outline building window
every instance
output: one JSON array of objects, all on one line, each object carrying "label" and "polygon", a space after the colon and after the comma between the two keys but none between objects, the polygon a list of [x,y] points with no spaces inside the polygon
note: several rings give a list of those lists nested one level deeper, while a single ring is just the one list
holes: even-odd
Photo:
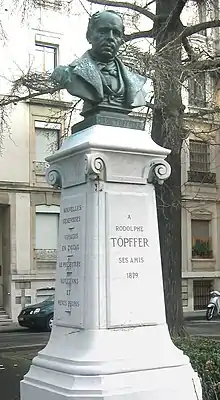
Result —
[{"label": "building window", "polygon": [[16,296],[15,299],[15,303],[18,304],[22,304],[22,299],[23,301],[23,306],[27,304],[31,304],[31,296]]},{"label": "building window", "polygon": [[209,280],[194,280],[193,283],[193,290],[194,306],[194,310],[205,310],[209,301],[210,297],[210,292],[212,291],[213,285],[213,281]]},{"label": "building window", "polygon": [[58,232],[58,228],[59,214],[49,213],[36,213],[36,248],[39,249],[57,249]]},{"label": "building window", "polygon": [[193,182],[207,183],[216,184],[216,174],[211,172],[210,171],[210,147],[208,143],[202,141],[190,140],[189,143],[189,149],[190,167],[190,171],[188,171],[188,181]]},{"label": "building window", "polygon": [[31,304],[31,296],[25,296],[25,304]]},{"label": "building window", "polygon": [[48,72],[52,72],[57,65],[58,59],[58,46],[57,46],[50,44],[46,44],[38,42],[36,42],[35,45],[35,51],[34,68],[39,72],[44,73]]},{"label": "building window", "polygon": [[205,72],[201,72],[189,78],[188,83],[189,104],[191,106],[199,107],[203,107],[203,108],[207,106],[206,91],[206,82],[207,78]]},{"label": "building window", "polygon": [[45,158],[52,154],[57,150],[58,150],[59,146],[60,131],[56,129],[52,129],[42,128],[35,127],[35,131],[36,153],[36,161],[45,162]]},{"label": "building window", "polygon": [[17,304],[21,304],[21,296],[16,296],[15,299],[15,303]]},{"label": "building window", "polygon": [[[45,158],[54,153],[59,148],[60,144],[60,128],[59,124],[47,124],[56,127],[56,129],[52,128],[44,127],[48,125],[39,121],[35,121],[35,151],[34,170],[36,175],[43,175],[44,177],[48,165],[45,160]],[[57,129],[58,127],[59,125],[59,129]]]},{"label": "building window", "polygon": [[210,151],[209,146],[206,142],[190,140],[189,142],[190,160],[190,170],[193,171],[200,171],[205,172],[210,171]]},{"label": "building window", "polygon": [[36,207],[36,247],[35,245],[36,258],[37,260],[50,261],[56,261],[57,248],[58,244],[59,215],[59,210],[60,210],[59,206],[49,206],[44,205]]},{"label": "building window", "polygon": [[208,259],[213,257],[212,245],[210,235],[210,226],[211,220],[192,219],[191,222],[192,244],[192,258]]},{"label": "building window", "polygon": [[55,292],[55,288],[53,287],[44,287],[46,288],[42,288],[36,289],[36,302],[41,302],[45,300],[49,299],[53,300],[54,298]]},{"label": "building window", "polygon": [[31,281],[18,281],[16,282],[15,283],[15,289],[31,289]]}]

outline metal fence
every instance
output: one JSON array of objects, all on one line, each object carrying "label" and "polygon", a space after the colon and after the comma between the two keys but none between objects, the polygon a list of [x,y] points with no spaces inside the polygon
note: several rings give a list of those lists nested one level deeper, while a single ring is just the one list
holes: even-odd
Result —
[{"label": "metal fence", "polygon": [[210,292],[213,288],[213,281],[211,280],[194,280],[193,282],[193,286],[194,306],[194,310],[202,310],[206,309],[208,303],[210,298]]}]

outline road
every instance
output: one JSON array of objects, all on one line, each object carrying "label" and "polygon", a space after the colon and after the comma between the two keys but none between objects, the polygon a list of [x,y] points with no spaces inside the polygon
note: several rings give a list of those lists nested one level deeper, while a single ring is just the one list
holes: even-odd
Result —
[{"label": "road", "polygon": [[216,340],[220,340],[220,322],[219,320],[213,321],[187,321],[186,326],[186,328],[190,335],[195,336],[203,336],[212,338]]},{"label": "road", "polygon": [[[19,392],[20,382],[29,369],[31,361],[40,349],[45,346],[49,338],[49,333],[43,332],[32,332],[24,329],[23,331],[6,333],[7,332],[0,332],[0,400],[20,400]],[[220,341],[220,321],[207,322],[205,321],[187,321],[187,329],[190,334],[195,335],[209,336],[214,338],[218,335]]]},{"label": "road", "polygon": [[1,332],[0,330],[0,352],[2,351],[9,350],[10,348],[14,349],[15,348],[24,347],[45,346],[48,341],[50,334],[51,333],[45,332],[34,332],[26,330],[21,330],[23,331],[13,332]]}]

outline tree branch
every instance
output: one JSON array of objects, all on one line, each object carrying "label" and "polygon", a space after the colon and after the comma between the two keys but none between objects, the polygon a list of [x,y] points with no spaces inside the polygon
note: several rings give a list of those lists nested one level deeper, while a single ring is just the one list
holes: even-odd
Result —
[{"label": "tree branch", "polygon": [[145,106],[149,108],[154,110],[156,108],[154,104],[150,102],[146,102]]},{"label": "tree branch", "polygon": [[183,45],[184,48],[187,54],[188,54],[189,60],[191,60],[196,57],[196,55],[194,51],[193,50],[192,46],[190,45],[188,40],[187,37],[184,37],[182,41]]},{"label": "tree branch", "polygon": [[155,16],[153,13],[146,9],[134,3],[125,2],[121,1],[109,0],[86,0],[90,2],[90,3],[97,4],[107,6],[117,7],[122,8],[126,8],[134,11],[146,16],[147,17],[153,21],[155,20]]},{"label": "tree branch", "polygon": [[220,27],[220,20],[218,19],[219,20],[214,20],[200,23],[195,25],[190,26],[185,28],[182,33],[182,37],[187,37],[204,30],[209,28]]},{"label": "tree branch", "polygon": [[54,93],[59,90],[52,89],[50,90],[47,89],[35,92],[29,93],[26,95],[14,95],[16,94],[7,95],[3,96],[0,100],[0,107],[4,107],[10,104],[16,104],[19,102],[31,99],[44,94],[54,94]]},{"label": "tree branch", "polygon": [[214,59],[197,60],[199,61],[192,62],[186,65],[187,70],[194,71],[194,72],[198,71],[198,72],[210,70],[215,70],[220,68],[220,58],[218,57]]},{"label": "tree branch", "polygon": [[126,42],[136,39],[143,38],[152,38],[154,37],[154,33],[153,29],[146,31],[134,32],[130,34],[124,36],[125,43]]},{"label": "tree branch", "polygon": [[183,38],[185,38],[199,32],[209,28],[220,27],[220,21],[219,19],[217,20],[209,21],[201,23],[187,27],[185,27],[179,35],[165,45],[160,50],[161,53],[172,47],[176,44],[183,40]]},{"label": "tree branch", "polygon": [[143,8],[149,7],[149,5],[150,5],[156,1],[157,0],[153,0],[149,1],[147,4],[146,2],[146,6]]},{"label": "tree branch", "polygon": [[10,93],[0,98],[0,107],[4,107],[10,104],[16,104],[21,101],[23,101],[45,94],[53,94],[61,89],[63,89],[57,83],[57,82],[51,79],[50,74],[44,75],[37,73],[33,73],[27,72],[29,73],[23,75],[13,83],[12,89]]}]

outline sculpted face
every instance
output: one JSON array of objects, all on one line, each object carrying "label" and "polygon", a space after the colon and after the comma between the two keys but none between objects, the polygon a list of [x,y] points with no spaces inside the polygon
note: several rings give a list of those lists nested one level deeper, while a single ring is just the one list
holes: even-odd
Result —
[{"label": "sculpted face", "polygon": [[112,13],[103,12],[98,19],[95,24],[90,34],[89,41],[92,45],[92,53],[95,58],[102,62],[108,62],[114,58],[119,48],[122,43],[123,33],[123,24],[121,19],[119,16]]}]

